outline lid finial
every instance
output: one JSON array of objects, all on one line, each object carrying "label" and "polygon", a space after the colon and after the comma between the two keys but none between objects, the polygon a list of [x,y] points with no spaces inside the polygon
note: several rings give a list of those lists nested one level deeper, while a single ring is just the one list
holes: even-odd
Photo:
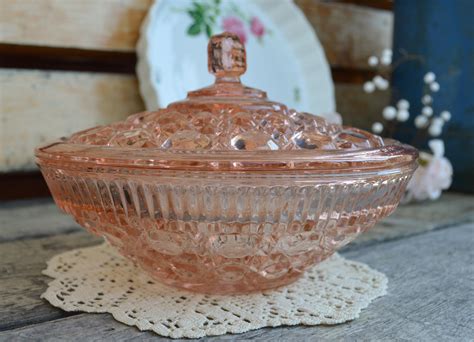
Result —
[{"label": "lid finial", "polygon": [[237,77],[245,73],[246,69],[246,52],[244,46],[236,34],[225,32],[211,37],[208,45],[208,64],[209,72],[219,78],[224,77]]}]

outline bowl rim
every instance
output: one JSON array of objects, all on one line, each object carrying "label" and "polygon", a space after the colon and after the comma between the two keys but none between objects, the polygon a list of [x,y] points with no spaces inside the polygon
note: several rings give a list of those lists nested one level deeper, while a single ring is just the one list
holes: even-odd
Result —
[{"label": "bowl rim", "polygon": [[61,164],[88,167],[106,167],[175,170],[200,171],[223,171],[230,172],[234,171],[259,172],[311,172],[336,174],[340,173],[381,172],[395,169],[416,168],[418,155],[418,151],[413,147],[391,139],[384,139],[385,146],[374,148],[351,150],[309,150],[287,151],[214,151],[165,150],[157,148],[128,148],[79,144],[73,144],[59,140],[39,147],[35,151],[36,161],[39,165],[52,164],[60,168]]}]

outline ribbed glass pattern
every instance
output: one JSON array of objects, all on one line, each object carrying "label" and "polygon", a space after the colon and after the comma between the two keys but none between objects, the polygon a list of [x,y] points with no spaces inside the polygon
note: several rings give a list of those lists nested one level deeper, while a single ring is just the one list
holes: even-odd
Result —
[{"label": "ribbed glass pattern", "polygon": [[138,174],[116,175],[111,172],[88,172],[65,170],[43,166],[42,170],[57,203],[64,211],[73,215],[78,222],[92,232],[104,237],[124,254],[134,260],[144,269],[164,283],[193,290],[216,293],[246,292],[283,285],[296,279],[305,269],[326,258],[395,209],[412,172],[391,175],[332,180],[315,176],[289,182],[269,176],[247,182],[230,178],[207,175],[194,178],[175,174],[171,171],[155,176]]}]

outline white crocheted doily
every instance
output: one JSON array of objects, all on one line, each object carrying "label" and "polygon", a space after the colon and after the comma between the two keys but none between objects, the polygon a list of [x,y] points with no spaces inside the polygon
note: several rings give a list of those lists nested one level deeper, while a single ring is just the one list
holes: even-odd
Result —
[{"label": "white crocheted doily", "polygon": [[193,338],[230,333],[240,333],[259,328],[286,325],[315,325],[324,324],[329,325],[341,323],[357,318],[361,310],[367,307],[373,299],[386,294],[387,280],[385,275],[370,268],[364,264],[344,259],[337,254],[310,270],[296,282],[286,287],[249,295],[227,296],[197,294],[175,289],[158,283],[117,253],[113,248],[106,244],[70,251],[53,257],[48,263],[48,268],[42,272],[55,279],[50,283],[48,288],[42,296],[53,305],[67,311],[81,311],[99,313],[110,312],[115,319],[129,325],[135,325],[141,330],[151,330],[160,335],[175,338]]}]

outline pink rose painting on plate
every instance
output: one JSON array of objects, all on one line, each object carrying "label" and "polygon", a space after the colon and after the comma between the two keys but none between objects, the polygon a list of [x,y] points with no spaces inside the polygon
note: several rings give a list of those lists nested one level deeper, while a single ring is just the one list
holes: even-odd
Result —
[{"label": "pink rose painting on plate", "polygon": [[245,44],[247,40],[247,35],[246,35],[244,23],[238,18],[236,17],[227,17],[223,19],[222,23],[222,27],[224,31],[230,32],[236,34],[239,38],[242,43]]},{"label": "pink rose painting on plate", "polygon": [[206,1],[200,1],[194,0],[189,8],[183,9],[191,18],[192,22],[187,28],[187,34],[191,36],[197,36],[201,34],[205,34],[209,37],[218,31],[225,31],[233,33],[237,35],[244,45],[251,37],[256,38],[259,43],[263,43],[263,37],[269,33],[269,31],[257,16],[248,16],[234,3],[227,3],[223,5],[220,0]]},{"label": "pink rose painting on plate", "polygon": [[256,17],[253,17],[250,23],[251,31],[257,38],[261,38],[265,33],[265,28],[261,21]]}]

